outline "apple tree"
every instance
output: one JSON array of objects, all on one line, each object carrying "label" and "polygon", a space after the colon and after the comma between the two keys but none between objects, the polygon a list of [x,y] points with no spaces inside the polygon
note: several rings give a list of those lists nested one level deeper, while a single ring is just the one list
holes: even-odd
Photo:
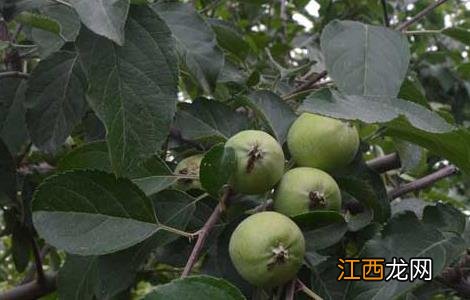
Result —
[{"label": "apple tree", "polygon": [[[82,300],[105,299],[267,299],[470,299],[470,200],[470,2],[463,0],[195,0],[191,1],[151,0],[0,0],[0,300],[53,299]],[[393,273],[404,264],[406,273]]]}]

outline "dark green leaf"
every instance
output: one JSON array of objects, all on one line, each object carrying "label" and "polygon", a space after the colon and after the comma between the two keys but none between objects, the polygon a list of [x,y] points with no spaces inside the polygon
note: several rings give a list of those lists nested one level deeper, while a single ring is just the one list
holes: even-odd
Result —
[{"label": "dark green leaf", "polygon": [[[411,258],[432,258],[433,276],[436,276],[455,259],[455,256],[465,251],[465,244],[461,237],[455,234],[444,234],[440,232],[438,227],[424,224],[418,220],[414,213],[410,212],[405,212],[393,217],[390,221],[383,229],[381,235],[375,237],[367,243],[360,256],[369,258],[374,257],[384,258],[386,262],[391,262],[393,257],[405,259],[407,262]],[[418,280],[412,282],[408,281],[402,281],[392,280],[375,282],[367,281],[361,281],[353,282],[350,287],[346,296],[349,299],[388,299],[398,297],[414,286],[422,282]]]},{"label": "dark green leaf", "polygon": [[178,51],[183,61],[193,76],[200,84],[205,91],[209,93],[214,91],[218,76],[223,66],[224,62],[223,52],[218,48],[215,35],[211,28],[197,12],[191,3],[181,3],[173,1],[159,1],[151,6],[160,17],[164,19],[175,37],[177,41]]},{"label": "dark green leaf", "polygon": [[76,148],[71,151],[59,161],[58,167],[60,171],[63,171],[79,169],[91,169],[98,170],[106,172],[111,172],[111,166],[107,146],[105,142],[95,142],[83,145]]},{"label": "dark green leaf", "polygon": [[462,43],[470,46],[470,30],[465,28],[453,27],[455,28],[448,28],[443,31],[443,35],[444,34]]},{"label": "dark green leaf", "polygon": [[229,107],[213,100],[198,99],[194,103],[185,105],[177,112],[175,120],[175,125],[180,131],[183,138],[190,140],[203,140],[214,139],[220,141],[224,141],[240,131],[247,129],[249,120],[246,116],[233,110]]},{"label": "dark green leaf", "polygon": [[125,35],[130,35],[133,33],[125,33],[124,27],[125,25],[129,10],[130,2],[129,0],[117,0],[113,1],[103,0],[75,0],[70,2],[80,17],[81,21],[92,31],[111,40],[120,45],[124,44]]},{"label": "dark green leaf", "polygon": [[10,203],[15,202],[16,198],[16,163],[14,159],[10,153],[7,147],[0,138],[0,205],[6,205]]},{"label": "dark green leaf", "polygon": [[44,58],[57,51],[67,42],[73,42],[78,35],[80,27],[80,20],[77,14],[72,8],[59,4],[55,4],[53,5],[47,5],[40,9],[40,12],[44,15],[54,20],[59,23],[61,28],[60,32],[60,36],[41,29],[33,28],[31,33],[33,39],[38,46],[39,52],[42,58]]},{"label": "dark green leaf", "polygon": [[15,21],[21,24],[30,26],[34,28],[42,29],[42,30],[50,32],[56,35],[60,35],[61,31],[61,27],[59,23],[55,20],[44,15],[28,12],[23,12],[16,16]]},{"label": "dark green leaf", "polygon": [[236,167],[235,151],[231,148],[225,148],[223,144],[218,144],[207,152],[201,162],[200,171],[200,180],[203,188],[212,195],[217,197],[225,184],[227,184]]},{"label": "dark green leaf", "polygon": [[346,222],[342,215],[334,211],[312,211],[307,213],[295,216],[293,219],[302,231],[305,238],[306,246],[306,251],[314,251],[324,249],[337,243],[341,240],[348,229]]},{"label": "dark green leaf", "polygon": [[148,238],[160,228],[154,213],[151,201],[134,185],[127,179],[116,179],[112,174],[96,171],[72,171],[49,177],[36,191],[33,202],[33,220],[36,230],[49,244],[73,254],[88,255],[106,254],[127,248]]},{"label": "dark green leaf", "polygon": [[250,50],[250,46],[243,37],[231,24],[219,19],[209,19],[208,21],[210,24],[216,35],[218,44],[220,45],[220,47],[228,51],[232,54],[237,57],[242,61],[246,59],[248,54]]},{"label": "dark green leaf", "polygon": [[42,60],[34,70],[28,84],[28,88],[26,92],[26,101],[27,109],[26,118],[28,127],[33,143],[42,150],[49,152],[55,151],[59,146],[63,144],[76,124],[80,122],[85,111],[86,105],[85,93],[87,86],[86,78],[80,66],[78,59],[78,54],[74,52],[62,51],[56,53],[45,60]]},{"label": "dark green leaf", "polygon": [[430,109],[428,102],[426,98],[424,89],[418,79],[414,77],[406,78],[401,87],[398,96],[398,98],[414,102]]},{"label": "dark green leaf", "polygon": [[281,145],[286,141],[288,131],[292,123],[297,117],[292,108],[288,105],[277,95],[268,91],[257,91],[249,95],[249,104],[255,111],[261,119],[265,122],[269,129],[274,135]]},{"label": "dark green leaf", "polygon": [[152,10],[145,6],[134,6],[130,12],[126,27],[126,42],[123,47],[119,47],[107,39],[99,37],[88,31],[82,31],[78,42],[83,62],[88,72],[90,84],[89,101],[92,107],[105,125],[107,132],[107,140],[111,158],[111,164],[115,173],[119,175],[125,174],[136,165],[147,159],[157,151],[167,138],[168,131],[176,109],[177,77],[177,59],[174,52],[174,44],[169,30],[164,23]]},{"label": "dark green leaf", "polygon": [[398,31],[378,26],[374,26],[352,21],[340,21],[334,20],[324,28],[321,37],[321,48],[326,60],[326,67],[329,75],[334,79],[340,90],[347,94],[354,95],[377,96],[381,95],[395,97],[398,93],[407,72],[410,56],[407,38]]},{"label": "dark green leaf", "polygon": [[466,220],[467,218],[462,212],[448,204],[436,203],[436,206],[426,206],[423,213],[423,222],[427,224],[433,225],[441,231],[446,232],[452,232],[460,234],[463,234],[466,224]]},{"label": "dark green leaf", "polygon": [[28,132],[26,127],[24,102],[25,100],[26,82],[24,79],[16,78],[4,78],[0,80],[0,136],[11,152],[16,154],[20,151],[21,147],[28,139]]},{"label": "dark green leaf", "polygon": [[24,227],[18,224],[13,230],[11,240],[12,244],[11,246],[12,256],[15,267],[18,272],[22,273],[27,267],[30,260],[32,241],[31,233]]},{"label": "dark green leaf", "polygon": [[182,279],[177,279],[167,284],[158,286],[155,290],[146,296],[143,300],[175,300],[186,299],[189,297],[193,300],[205,300],[209,299],[214,300],[242,300],[246,299],[240,291],[230,283],[222,279],[208,276],[193,276]]}]

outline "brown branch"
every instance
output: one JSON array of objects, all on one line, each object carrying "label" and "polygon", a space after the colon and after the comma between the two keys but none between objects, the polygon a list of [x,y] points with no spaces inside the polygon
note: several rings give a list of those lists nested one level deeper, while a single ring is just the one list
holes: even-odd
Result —
[{"label": "brown branch", "polygon": [[43,268],[43,259],[41,256],[39,248],[37,243],[33,236],[31,235],[32,249],[36,270],[36,279],[38,283],[43,283],[45,280],[45,274]]},{"label": "brown branch", "polygon": [[296,278],[286,285],[286,295],[285,299],[288,300],[294,300],[297,284]]},{"label": "brown branch", "polygon": [[282,97],[283,98],[290,98],[291,96],[303,91],[311,89],[316,83],[328,75],[326,70],[321,72],[311,80],[308,81],[302,84],[301,85]]},{"label": "brown branch", "polygon": [[33,281],[23,285],[18,286],[10,290],[0,293],[0,299],[5,300],[33,300],[38,299],[44,296],[53,292],[57,289],[57,282],[56,284],[57,276],[54,272],[51,274],[45,274],[43,282]]},{"label": "brown branch", "polygon": [[319,296],[319,295],[314,292],[309,288],[301,281],[298,278],[297,281],[298,290],[303,292],[312,299],[317,300],[323,300],[323,298]]},{"label": "brown branch", "polygon": [[194,265],[197,261],[207,238],[213,228],[220,219],[223,212],[226,204],[231,193],[231,187],[226,187],[224,193],[219,202],[209,218],[203,226],[198,232],[197,240],[184,269],[181,276],[182,278],[188,276],[191,272]]},{"label": "brown branch", "polygon": [[9,71],[5,72],[1,72],[0,75],[0,79],[5,78],[11,77],[12,78],[16,78],[27,79],[29,78],[29,74],[17,71]]},{"label": "brown branch", "polygon": [[459,170],[453,165],[449,165],[444,167],[437,171],[426,176],[411,182],[398,187],[394,189],[388,193],[389,199],[392,200],[413,191],[421,190],[431,185],[437,181],[455,174]]},{"label": "brown branch", "polygon": [[412,18],[404,22],[396,27],[397,30],[402,31],[403,31],[416,22],[424,17],[437,7],[446,2],[448,0],[438,0],[427,7],[421,11]]},{"label": "brown branch", "polygon": [[389,27],[390,25],[389,17],[388,16],[386,0],[381,0],[382,7],[383,11],[384,23],[386,27]]},{"label": "brown branch", "polygon": [[379,173],[383,173],[391,170],[400,168],[401,164],[400,159],[397,153],[393,153],[391,154],[390,154],[375,158],[368,161],[366,163],[368,167]]},{"label": "brown branch", "polygon": [[[21,284],[24,284],[29,282],[33,280],[36,272],[35,264],[32,264],[25,273],[26,274],[22,281],[21,280]],[[49,252],[50,250],[51,252],[52,247],[48,245],[46,245],[41,249],[40,253],[40,257],[43,262],[45,258]]]}]

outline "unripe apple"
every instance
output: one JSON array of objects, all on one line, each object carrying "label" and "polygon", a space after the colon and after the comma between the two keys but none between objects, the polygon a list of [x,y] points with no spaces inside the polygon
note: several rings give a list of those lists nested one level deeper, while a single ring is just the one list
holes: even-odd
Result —
[{"label": "unripe apple", "polygon": [[[199,176],[200,165],[202,160],[204,156],[203,154],[198,154],[185,158],[178,163],[175,169],[175,175],[181,175],[182,177],[187,176],[188,178],[182,178],[178,179],[176,183],[176,187],[182,190],[197,189],[202,189],[202,187],[199,179],[195,179]],[[196,178],[189,178],[194,176]]]},{"label": "unripe apple", "polygon": [[293,216],[307,212],[311,210],[321,209],[328,210],[335,210],[339,211],[341,208],[341,195],[340,190],[335,180],[328,174],[322,170],[305,167],[301,167],[292,169],[285,173],[281,180],[274,197],[274,210],[281,213],[289,216]]},{"label": "unripe apple", "polygon": [[334,171],[343,168],[351,162],[357,153],[359,145],[359,136],[357,131],[353,125],[335,119],[309,113],[303,113],[292,125],[289,130],[287,138],[287,142],[290,153],[298,166],[317,168],[327,171]]},{"label": "unripe apple", "polygon": [[230,183],[235,191],[246,194],[259,194],[270,190],[279,180],[283,174],[285,161],[284,154],[280,145],[273,137],[263,131],[251,130],[246,130],[238,133],[232,137],[226,142],[225,147],[230,147],[234,149],[236,158],[236,169],[230,181]]},{"label": "unripe apple", "polygon": [[253,285],[266,288],[271,288],[285,283],[294,278],[303,263],[303,258],[305,251],[305,243],[303,235],[300,229],[292,220],[285,216],[276,212],[263,212],[252,215],[241,222],[232,234],[229,244],[229,251],[231,259],[237,271],[242,277]]}]

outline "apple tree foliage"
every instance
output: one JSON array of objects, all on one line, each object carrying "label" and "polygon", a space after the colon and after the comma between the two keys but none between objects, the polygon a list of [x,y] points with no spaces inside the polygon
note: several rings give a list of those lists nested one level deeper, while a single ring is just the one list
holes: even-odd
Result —
[{"label": "apple tree foliage", "polygon": [[[0,292],[14,299],[219,299],[267,299],[285,294],[286,299],[307,299],[301,288],[289,297],[288,286],[276,290],[274,295],[249,285],[236,273],[228,255],[228,241],[236,225],[253,212],[268,209],[272,194],[222,196],[234,167],[234,154],[222,144],[240,130],[255,129],[266,131],[285,146],[287,130],[300,112],[309,112],[354,122],[361,135],[360,153],[346,169],[334,174],[343,194],[342,212],[318,211],[293,217],[305,235],[307,250],[298,278],[306,287],[323,299],[429,299],[433,297],[469,297],[470,231],[468,224],[470,157],[470,4],[462,0],[316,0],[238,0],[153,1],[141,0],[1,0],[0,5]],[[338,282],[337,258],[364,258],[370,257],[394,258],[428,257],[433,259],[433,281]],[[204,154],[198,179],[174,173],[175,164],[192,154]],[[199,179],[204,190],[180,190],[176,181]],[[221,209],[202,245],[195,245],[214,210]],[[196,247],[198,252],[187,276],[181,276]],[[441,168],[452,168],[450,173],[440,177]],[[392,166],[382,165],[390,157]]]}]

